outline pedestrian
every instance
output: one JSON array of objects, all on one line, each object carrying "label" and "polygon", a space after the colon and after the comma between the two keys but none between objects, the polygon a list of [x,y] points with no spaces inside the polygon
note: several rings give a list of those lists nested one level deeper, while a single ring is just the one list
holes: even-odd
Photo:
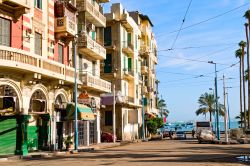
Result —
[{"label": "pedestrian", "polygon": [[195,132],[194,128],[192,131],[192,136],[194,139]]},{"label": "pedestrian", "polygon": [[173,133],[171,129],[169,132],[169,136],[171,140],[172,139]]}]

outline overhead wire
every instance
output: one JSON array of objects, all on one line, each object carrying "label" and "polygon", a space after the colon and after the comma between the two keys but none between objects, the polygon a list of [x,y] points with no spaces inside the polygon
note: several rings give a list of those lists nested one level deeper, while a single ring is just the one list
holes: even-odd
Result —
[{"label": "overhead wire", "polygon": [[173,49],[173,47],[174,47],[177,40],[179,36],[180,32],[181,31],[183,26],[186,19],[187,14],[190,8],[192,1],[193,0],[190,0],[190,1],[187,8],[184,16],[180,27],[176,36],[172,44],[171,49]]}]

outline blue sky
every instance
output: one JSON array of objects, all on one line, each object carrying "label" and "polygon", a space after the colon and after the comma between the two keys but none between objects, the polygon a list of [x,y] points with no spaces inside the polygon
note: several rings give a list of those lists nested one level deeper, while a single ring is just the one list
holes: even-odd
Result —
[{"label": "blue sky", "polygon": [[[219,102],[223,103],[222,75],[224,74],[226,78],[232,78],[226,80],[226,87],[233,87],[229,89],[229,99],[230,115],[232,119],[238,114],[239,110],[239,63],[233,67],[228,67],[238,62],[235,56],[235,50],[238,49],[238,44],[241,40],[245,40],[244,24],[246,21],[243,17],[244,13],[250,6],[249,4],[227,14],[198,25],[181,31],[172,51],[160,51],[171,48],[177,33],[169,33],[179,29],[190,0],[156,0],[152,1],[146,0],[111,0],[109,4],[104,4],[106,12],[112,3],[120,2],[129,11],[138,11],[149,16],[154,25],[153,29],[158,43],[158,51],[159,62],[157,68],[157,76],[161,82],[159,87],[162,97],[167,101],[168,109],[170,110],[169,121],[175,121],[204,120],[203,116],[197,117],[194,111],[199,108],[197,101],[200,95],[205,92],[213,92],[208,89],[214,87],[214,65],[203,62],[212,61],[217,62],[218,78],[218,90]],[[189,26],[223,13],[233,9],[246,3],[250,3],[250,0],[193,0],[186,17],[183,27]],[[186,59],[194,59],[199,61],[191,61]],[[203,46],[199,48],[186,48],[189,47],[198,47]],[[205,75],[202,77],[198,76]]]}]

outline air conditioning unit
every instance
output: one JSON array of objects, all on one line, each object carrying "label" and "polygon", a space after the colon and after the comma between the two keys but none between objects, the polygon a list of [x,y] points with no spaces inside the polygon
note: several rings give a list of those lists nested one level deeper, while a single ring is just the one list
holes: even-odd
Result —
[{"label": "air conditioning unit", "polygon": [[91,23],[90,22],[87,26],[88,30],[91,31],[95,31],[95,25]]}]

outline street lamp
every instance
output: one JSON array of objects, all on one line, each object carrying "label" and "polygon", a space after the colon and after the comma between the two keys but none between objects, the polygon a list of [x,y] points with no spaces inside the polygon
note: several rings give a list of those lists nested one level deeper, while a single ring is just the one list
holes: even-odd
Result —
[{"label": "street lamp", "polygon": [[[212,129],[215,130],[215,133],[217,133],[217,130],[215,129],[217,129],[216,125],[217,127],[216,123],[217,125],[216,120],[216,114],[214,114],[214,126],[212,126]],[[214,97],[215,93],[214,95],[214,89],[213,88],[209,88],[209,90],[211,90]]]},{"label": "street lamp", "polygon": [[76,61],[77,63],[76,56],[77,52],[75,51],[77,51],[76,46],[76,39],[78,38],[75,38],[73,43],[74,55],[73,54],[74,60],[74,101],[75,107],[74,118],[75,122],[74,133],[74,150],[78,150],[78,129],[77,118],[78,120],[77,116],[78,118],[77,109],[77,65]]},{"label": "street lamp", "polygon": [[219,119],[218,104],[218,96],[217,92],[218,94],[217,89],[217,72],[216,63],[215,63],[212,61],[208,61],[208,63],[216,65],[215,66],[215,96],[216,104],[215,102],[216,106],[216,120],[217,134],[217,139],[220,140],[220,134],[219,123]]},{"label": "street lamp", "polygon": [[118,69],[115,68],[114,70],[113,77],[114,75],[113,88],[113,141],[115,144],[116,140],[116,114],[115,109],[116,101],[116,97],[115,92],[116,94],[115,90],[116,91],[115,89],[116,75]]}]

